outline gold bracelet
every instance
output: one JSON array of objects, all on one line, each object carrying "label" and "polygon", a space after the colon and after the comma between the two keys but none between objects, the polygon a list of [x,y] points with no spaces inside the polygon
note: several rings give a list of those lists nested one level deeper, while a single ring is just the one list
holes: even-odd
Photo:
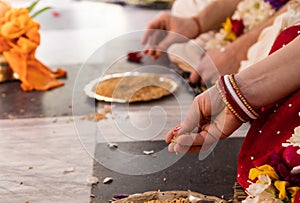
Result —
[{"label": "gold bracelet", "polygon": [[255,111],[251,105],[250,105],[246,99],[242,94],[235,81],[234,78],[233,74],[229,74],[229,80],[237,95],[243,103],[251,113],[258,117],[259,115],[259,113]]},{"label": "gold bracelet", "polygon": [[218,81],[216,83],[216,87],[219,93],[219,94],[221,97],[227,108],[242,122],[244,123],[248,122],[244,119],[238,114],[227,100],[220,87]]}]

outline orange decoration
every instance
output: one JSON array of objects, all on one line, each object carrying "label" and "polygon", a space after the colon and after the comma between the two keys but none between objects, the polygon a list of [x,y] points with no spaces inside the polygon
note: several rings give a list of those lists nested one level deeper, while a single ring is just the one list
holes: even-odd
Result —
[{"label": "orange decoration", "polygon": [[39,31],[40,25],[31,18],[27,9],[25,8],[10,8],[0,19],[0,50],[13,72],[18,75],[18,79],[22,82],[21,87],[23,91],[41,90],[42,91],[61,86],[65,83],[57,80],[57,78],[66,77],[66,71],[62,69],[59,69],[55,71],[51,70],[37,59],[35,57],[36,50],[40,43],[40,36]]}]

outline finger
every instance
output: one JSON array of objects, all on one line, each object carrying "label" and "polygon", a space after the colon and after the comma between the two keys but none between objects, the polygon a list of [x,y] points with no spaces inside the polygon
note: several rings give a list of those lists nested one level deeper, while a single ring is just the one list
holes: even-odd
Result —
[{"label": "finger", "polygon": [[203,135],[208,134],[207,137],[209,137],[209,143],[228,137],[230,135],[241,126],[242,122],[240,121],[226,108],[221,112],[213,119],[211,120],[214,121],[206,125],[202,126],[202,129],[201,134]]},{"label": "finger", "polygon": [[187,41],[186,39],[181,39],[183,38],[179,36],[179,35],[172,32],[166,32],[168,33],[162,32],[160,33],[165,36],[158,45],[160,51],[166,51],[172,44]]},{"label": "finger", "polygon": [[189,80],[192,84],[197,84],[200,80],[201,78],[199,74],[195,69],[190,75]]},{"label": "finger", "polygon": [[173,129],[169,131],[165,137],[165,141],[166,143],[170,143],[174,135],[173,131],[175,131]]},{"label": "finger", "polygon": [[202,146],[192,146],[192,148],[191,146],[187,152],[188,153],[193,153],[200,152],[202,148]]},{"label": "finger", "polygon": [[148,40],[148,46],[155,50],[156,54],[156,55],[161,56],[165,51],[168,47],[169,46],[164,46],[163,42],[166,40],[167,34],[166,35],[165,31],[160,30],[156,30],[151,36]]},{"label": "finger", "polygon": [[148,48],[148,54],[151,56],[155,56],[156,54],[156,50],[154,48],[150,48],[149,50]]},{"label": "finger", "polygon": [[142,54],[148,54],[151,58],[156,60],[159,56],[158,57],[157,51],[155,47],[151,46],[152,47],[148,47],[142,51]]},{"label": "finger", "polygon": [[204,138],[201,134],[197,133],[193,133],[189,135],[184,134],[179,136],[176,140],[176,143],[181,145],[192,146],[200,146],[202,145],[204,141]]},{"label": "finger", "polygon": [[165,137],[165,139],[166,143],[170,143],[171,142],[175,139],[176,139],[177,135],[178,137],[179,135],[178,131],[182,128],[181,127],[180,125],[177,125],[174,129],[170,130]]},{"label": "finger", "polygon": [[148,54],[149,50],[147,49],[145,49],[140,52],[144,55]]},{"label": "finger", "polygon": [[144,34],[142,38],[141,43],[143,45],[145,45],[149,39],[149,38],[153,33],[155,30],[151,29],[147,29]]},{"label": "finger", "polygon": [[191,106],[183,123],[173,129],[166,134],[165,140],[167,143],[171,142],[173,138],[179,136],[183,134],[188,134],[192,132],[196,132],[198,131],[198,127],[201,115],[200,114],[197,99],[197,97],[196,97],[193,102]]},{"label": "finger", "polygon": [[180,135],[182,136],[178,137],[178,141],[175,143],[171,143],[169,147],[169,151],[171,152],[190,153],[199,152],[208,150],[211,146],[219,140],[219,138],[214,136],[210,134],[206,131],[202,131],[198,134],[194,134],[195,138],[194,138],[191,136]]},{"label": "finger", "polygon": [[[198,133],[193,133],[189,135],[184,135],[186,134],[181,135],[176,138],[176,142],[171,142],[168,147],[169,152],[191,153],[198,152],[208,149],[219,139],[212,135],[211,135],[205,130]],[[174,131],[169,131],[169,139],[174,135]],[[209,128],[209,125],[207,125],[207,128]]]},{"label": "finger", "polygon": [[175,153],[176,152],[184,153],[188,152],[188,151],[190,148],[190,146],[183,145],[177,144],[176,143],[173,147]]},{"label": "finger", "polygon": [[165,15],[167,15],[163,12],[162,12],[158,14],[157,17],[152,20],[153,21],[149,23],[146,28],[146,31],[143,37],[142,38],[141,43],[144,44],[148,41],[149,37],[157,30],[155,29],[163,29],[165,28],[164,21],[165,17],[166,19]]},{"label": "finger", "polygon": [[221,136],[217,136],[213,134],[210,134],[208,131],[204,130],[199,133],[200,134],[199,136],[203,138],[203,140],[201,151],[204,151],[208,149],[221,138]]},{"label": "finger", "polygon": [[153,55],[150,57],[154,60],[157,60],[160,56],[159,57],[156,53],[155,55]]},{"label": "finger", "polygon": [[198,103],[198,97],[199,96],[195,97],[191,106],[183,122],[180,126],[181,126],[181,128],[178,132],[179,134],[183,134],[187,133],[187,134],[191,132],[197,131],[200,121],[201,118],[202,120],[202,115],[201,115]]},{"label": "finger", "polygon": [[192,153],[199,152],[201,150],[201,146],[191,146],[193,147],[184,146],[177,144],[172,143],[172,146],[170,143],[169,147],[172,148],[168,151],[172,152],[181,153]]},{"label": "finger", "polygon": [[176,143],[170,143],[168,146],[168,151],[171,152],[175,152],[174,148],[175,144]]},{"label": "finger", "polygon": [[162,56],[165,52],[166,51],[162,51],[160,48],[156,50],[156,55],[154,55],[158,58]]}]

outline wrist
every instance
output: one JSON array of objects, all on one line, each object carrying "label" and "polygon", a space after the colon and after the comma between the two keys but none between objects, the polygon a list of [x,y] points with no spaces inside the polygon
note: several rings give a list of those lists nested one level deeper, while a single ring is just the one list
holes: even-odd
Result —
[{"label": "wrist", "polygon": [[248,43],[247,41],[247,37],[243,36],[238,37],[233,43],[229,44],[227,49],[232,51],[233,54],[234,52],[235,58],[238,60],[236,61],[241,61],[246,59],[247,57],[248,49],[251,47],[252,43]]},{"label": "wrist", "polygon": [[202,33],[202,28],[201,23],[198,16],[193,16],[192,19],[196,25],[197,34],[196,35],[194,38],[195,38]]},{"label": "wrist", "polygon": [[249,103],[253,108],[259,109],[264,106],[260,103],[260,99],[258,99],[257,91],[254,90],[257,88],[253,88],[255,85],[260,83],[260,79],[256,78],[253,78],[253,80],[246,80],[242,78],[241,78],[239,74],[235,75],[235,80],[237,85],[242,93]]},{"label": "wrist", "polygon": [[260,111],[253,107],[246,98],[241,91],[241,90],[237,84],[236,80],[233,74],[229,74],[231,75],[225,75],[220,77],[216,84],[216,86],[222,99],[226,106],[231,112],[234,115],[242,122],[246,122],[252,119],[257,119],[260,113]]}]

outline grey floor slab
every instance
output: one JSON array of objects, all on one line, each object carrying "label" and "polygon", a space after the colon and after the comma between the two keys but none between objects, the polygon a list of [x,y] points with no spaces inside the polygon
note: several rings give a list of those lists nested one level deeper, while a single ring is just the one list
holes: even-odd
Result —
[{"label": "grey floor slab", "polygon": [[[234,138],[220,141],[210,155],[203,160],[198,160],[199,153],[191,154],[186,154],[177,161],[167,167],[168,161],[179,155],[171,154],[167,155],[160,152],[166,148],[164,141],[141,142],[132,143],[132,142],[119,143],[119,150],[112,150],[107,147],[107,144],[98,144],[95,152],[99,162],[95,161],[93,172],[95,176],[99,178],[100,182],[92,187],[92,194],[96,196],[92,198],[92,202],[97,203],[101,203],[106,202],[116,194],[132,194],[158,190],[164,191],[175,190],[190,190],[208,195],[223,197],[228,200],[233,197],[233,186],[235,181],[235,177],[237,162],[237,155],[243,138]],[[131,166],[131,172],[142,173],[151,168],[157,168],[157,172],[141,175],[130,175],[123,173]],[[113,177],[113,182],[104,185],[101,181],[106,177]],[[124,160],[124,153],[131,156],[140,155],[142,160],[133,158]],[[143,150],[153,150],[156,152],[155,156],[151,155],[143,155]],[[113,166],[114,170],[107,166]],[[163,159],[159,158],[163,155]]]}]

